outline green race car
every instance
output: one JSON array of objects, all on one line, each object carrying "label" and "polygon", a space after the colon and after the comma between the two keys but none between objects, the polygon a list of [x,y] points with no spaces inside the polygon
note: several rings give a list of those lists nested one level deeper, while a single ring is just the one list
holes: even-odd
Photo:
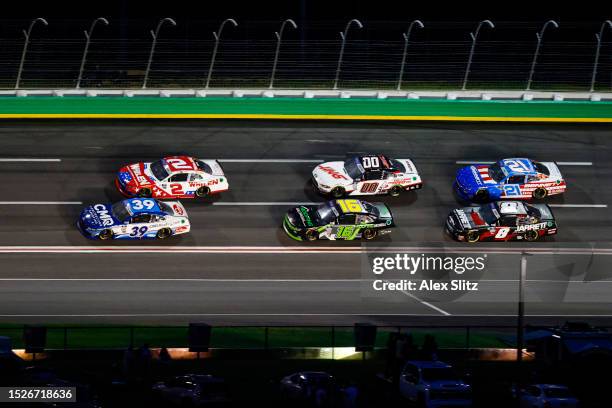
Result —
[{"label": "green race car", "polygon": [[371,203],[354,199],[340,199],[331,201],[318,205],[305,205],[294,208],[288,211],[284,218],[283,225],[284,230],[291,238],[301,241],[312,241],[320,239],[339,240],[352,240],[361,238],[368,240],[390,232],[390,228],[395,226],[390,209],[384,203]]}]

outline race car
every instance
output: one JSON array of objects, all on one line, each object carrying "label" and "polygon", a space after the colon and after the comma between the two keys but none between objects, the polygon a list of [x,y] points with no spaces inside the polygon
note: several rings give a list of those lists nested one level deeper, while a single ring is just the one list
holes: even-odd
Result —
[{"label": "race car", "polygon": [[476,164],[464,167],[457,172],[454,189],[460,198],[467,201],[486,202],[490,200],[509,199],[542,199],[548,196],[564,193],[566,184],[555,162],[539,162],[525,158],[502,159],[494,164]]},{"label": "race car", "polygon": [[112,204],[96,204],[88,206],[81,212],[77,225],[84,236],[91,239],[107,240],[114,239],[142,239],[153,238],[164,239],[174,235],[183,234],[190,231],[190,223],[185,209],[179,201],[168,201],[164,202],[149,198],[131,198]]},{"label": "race car", "polygon": [[518,201],[497,201],[478,207],[467,207],[453,210],[449,215],[446,221],[446,230],[454,239],[471,243],[479,241],[505,241],[516,240],[535,241],[540,238],[549,235],[555,235],[557,231],[557,224],[554,216],[549,206],[545,204],[529,204]]},{"label": "race car", "polygon": [[392,196],[398,196],[402,191],[420,189],[422,185],[422,181],[414,164],[411,159],[391,159],[381,154],[378,155],[353,156],[344,161],[337,161],[322,163],[315,168],[312,173],[312,181],[315,188],[319,193],[336,198],[347,196],[369,195],[388,194]]},{"label": "race car", "polygon": [[339,199],[330,201],[317,205],[305,205],[294,208],[288,211],[284,218],[283,227],[288,236],[299,241],[312,241],[320,239],[337,240],[352,240],[361,238],[367,240],[389,233],[391,228],[395,226],[390,209],[384,203],[370,203],[354,199]]},{"label": "race car", "polygon": [[115,183],[119,191],[127,197],[149,197],[162,199],[181,198],[202,198],[212,194],[216,194],[229,190],[228,182],[220,165],[216,160],[206,160],[198,159],[187,156],[170,156],[151,163],[136,163],[125,166],[119,170]]}]

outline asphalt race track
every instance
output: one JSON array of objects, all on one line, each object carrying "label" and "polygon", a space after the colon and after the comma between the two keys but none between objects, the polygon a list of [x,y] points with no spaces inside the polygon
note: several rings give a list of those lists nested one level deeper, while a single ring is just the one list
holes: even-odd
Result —
[{"label": "asphalt race track", "polygon": [[[482,324],[514,323],[517,306],[520,254],[527,251],[526,312],[531,322],[557,322],[587,318],[612,323],[612,127],[607,125],[461,124],[450,123],[178,121],[106,121],[2,122],[0,135],[0,322],[182,323],[192,321],[216,323],[346,323],[368,321],[383,324],[411,323],[460,324],[471,322]],[[549,198],[559,224],[559,234],[542,242],[463,244],[452,242],[443,232],[445,216],[458,205],[450,187],[459,161],[491,161],[506,157],[529,157],[543,161],[557,161],[569,187],[565,196]],[[151,160],[173,153],[220,160],[230,183],[230,191],[205,202],[184,201],[192,223],[191,234],[162,241],[96,242],[83,238],[74,226],[83,205],[120,200],[112,182],[118,168],[127,163]],[[423,190],[403,194],[400,198],[379,197],[368,200],[388,202],[398,226],[392,234],[366,246],[359,242],[297,243],[286,237],[280,226],[284,211],[297,204],[324,201],[308,185],[311,170],[318,162],[344,158],[346,154],[362,152],[413,158],[425,183]],[[374,279],[384,279],[373,274],[367,263],[375,253],[452,254],[464,252],[487,259],[486,270],[452,277],[420,273],[406,278],[447,280],[461,278],[479,283],[479,290],[447,293],[375,292],[370,288]]]}]

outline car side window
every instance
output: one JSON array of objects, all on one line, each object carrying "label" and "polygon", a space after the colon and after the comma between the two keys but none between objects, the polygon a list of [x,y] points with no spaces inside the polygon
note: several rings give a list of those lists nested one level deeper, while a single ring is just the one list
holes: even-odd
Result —
[{"label": "car side window", "polygon": [[151,219],[151,215],[149,214],[139,214],[132,217],[131,222],[132,224],[141,223],[146,223],[150,222]]},{"label": "car side window", "polygon": [[370,170],[372,171],[367,171],[365,175],[365,180],[381,180],[382,178],[382,173],[384,173],[380,170]]},{"label": "car side window", "polygon": [[199,181],[203,179],[204,178],[200,175],[196,173],[192,173],[190,176],[189,181]]},{"label": "car side window", "polygon": [[521,175],[514,175],[516,176],[511,176],[507,179],[506,184],[523,184],[525,180],[525,176]]},{"label": "car side window", "polygon": [[527,177],[527,182],[535,182],[540,180],[540,176],[542,175],[530,175],[528,176]]},{"label": "car side window", "polygon": [[344,225],[355,225],[356,219],[356,215],[354,214],[343,214],[339,219],[339,224]]},{"label": "car side window", "polygon": [[357,214],[357,219],[356,223],[359,224],[370,224],[374,222],[374,218],[368,215],[360,214],[358,216]]},{"label": "car side window", "polygon": [[178,173],[170,177],[169,181],[172,182],[183,182],[187,181],[188,175],[187,173]]}]

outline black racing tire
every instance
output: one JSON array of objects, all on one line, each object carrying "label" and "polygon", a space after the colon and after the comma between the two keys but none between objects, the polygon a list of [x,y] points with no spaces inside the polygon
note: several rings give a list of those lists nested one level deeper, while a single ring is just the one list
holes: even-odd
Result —
[{"label": "black racing tire", "polygon": [[538,188],[534,190],[532,194],[533,198],[539,200],[543,199],[548,196],[548,191],[544,188]]},{"label": "black racing tire", "polygon": [[163,228],[159,230],[156,235],[158,239],[164,239],[169,237],[172,235],[172,231],[168,228]]},{"label": "black racing tire", "polygon": [[539,235],[538,231],[532,230],[530,230],[526,232],[524,236],[526,241],[532,242],[537,240],[539,237]]},{"label": "black racing tire", "polygon": [[305,239],[308,241],[314,241],[318,239],[318,234],[316,230],[307,230],[305,234]]},{"label": "black racing tire", "polygon": [[101,231],[98,237],[101,240],[109,240],[113,239],[114,235],[111,229],[106,229],[102,231]]},{"label": "black racing tire", "polygon": [[363,239],[367,240],[371,240],[375,238],[377,235],[377,230],[371,229],[372,228],[367,228],[363,231],[362,235]]},{"label": "black racing tire", "polygon": [[390,188],[388,194],[393,197],[398,197],[400,194],[402,190],[403,189],[399,186],[394,186]]},{"label": "black racing tire", "polygon": [[466,235],[466,242],[473,243],[478,242],[480,238],[480,233],[477,231],[469,231]]},{"label": "black racing tire", "polygon": [[336,198],[336,199],[344,197],[346,193],[346,190],[342,187],[337,186],[339,187],[334,187],[330,192],[331,197]]},{"label": "black racing tire", "polygon": [[489,201],[489,192],[486,190],[478,190],[474,196],[473,199],[478,202],[485,202]]},{"label": "black racing tire", "polygon": [[140,189],[136,192],[136,196],[142,198],[146,198],[151,197],[152,193],[150,188],[143,188],[141,189]]},{"label": "black racing tire", "polygon": [[209,188],[205,186],[201,186],[194,193],[196,198],[203,198],[207,197],[210,193],[210,189]]}]

